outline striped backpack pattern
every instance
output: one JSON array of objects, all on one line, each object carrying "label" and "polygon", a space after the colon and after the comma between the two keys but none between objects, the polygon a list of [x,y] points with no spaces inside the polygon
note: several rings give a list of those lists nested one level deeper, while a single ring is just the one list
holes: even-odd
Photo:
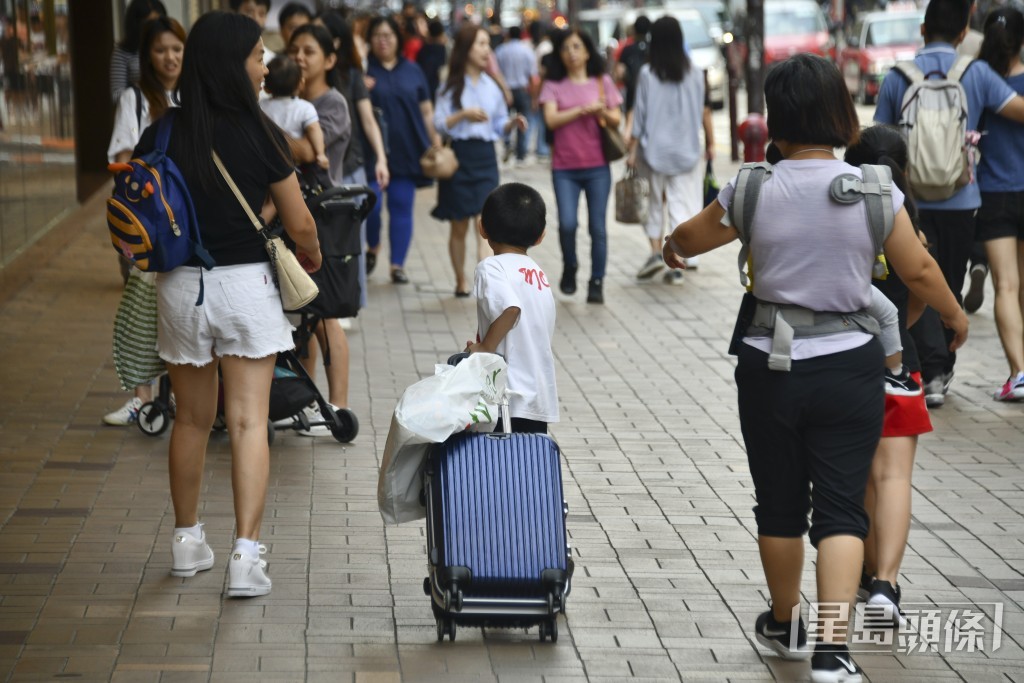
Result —
[{"label": "striped backpack pattern", "polygon": [[175,111],[171,109],[158,122],[155,149],[126,163],[111,164],[108,168],[115,173],[114,190],[107,202],[107,220],[112,244],[115,250],[140,270],[150,272],[166,272],[186,263],[194,256],[209,270],[215,263],[202,245],[194,207],[182,174],[172,160],[166,156]]}]

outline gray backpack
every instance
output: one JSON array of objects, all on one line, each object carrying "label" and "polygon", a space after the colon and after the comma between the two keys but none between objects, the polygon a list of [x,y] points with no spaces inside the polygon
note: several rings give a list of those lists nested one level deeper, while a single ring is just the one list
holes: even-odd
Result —
[{"label": "gray backpack", "polygon": [[[818,312],[794,305],[785,305],[755,300],[746,328],[739,333],[749,336],[771,336],[772,344],[767,366],[772,370],[787,371],[791,370],[791,349],[793,339],[820,336],[849,331],[853,326],[876,336],[881,332],[878,322],[864,311],[848,312]],[[872,278],[884,279],[888,273],[883,254],[884,242],[892,231],[894,220],[891,196],[892,190],[891,170],[886,165],[861,165],[862,179],[850,174],[837,175],[830,187],[831,198],[839,204],[852,204],[862,201],[866,204],[869,231],[876,256],[872,271]],[[772,165],[762,162],[742,165],[735,183],[735,191],[728,210],[730,221],[739,234],[741,245],[738,261],[741,284],[752,290],[753,266],[750,257],[751,231],[761,188],[772,172]]]},{"label": "gray backpack", "polygon": [[958,56],[948,72],[940,78],[930,78],[913,62],[900,62],[893,68],[909,82],[902,101],[898,124],[908,143],[908,181],[916,197],[928,201],[941,201],[949,198],[970,182],[971,170],[966,143],[968,107],[966,94],[960,81],[974,59],[967,56]]}]

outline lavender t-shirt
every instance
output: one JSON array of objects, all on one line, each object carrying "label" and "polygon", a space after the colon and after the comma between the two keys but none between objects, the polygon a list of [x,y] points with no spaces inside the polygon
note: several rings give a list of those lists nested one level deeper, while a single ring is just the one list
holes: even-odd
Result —
[{"label": "lavender t-shirt", "polygon": [[[585,116],[554,130],[554,143],[552,147],[552,169],[559,170],[593,168],[608,164],[601,149],[599,125],[596,116]],[[596,78],[591,78],[583,83],[575,83],[567,78],[560,81],[545,81],[539,97],[539,103],[556,102],[559,112],[592,103],[599,98],[600,89]],[[603,75],[605,103],[608,108],[618,107],[623,102],[609,75]]]},{"label": "lavender t-shirt", "polygon": [[[861,178],[861,170],[840,160],[783,160],[775,165],[771,176],[762,187],[751,233],[750,255],[753,266],[753,293],[758,299],[779,304],[794,304],[817,311],[846,312],[863,310],[871,304],[871,274],[875,255],[864,201],[845,206],[831,199],[829,188],[835,176],[848,173]],[[794,340],[791,358],[799,360],[855,348],[868,341],[869,335],[858,331]],[[727,212],[735,193],[734,178],[719,192],[718,201]],[[765,352],[771,347],[771,339],[766,337],[747,337],[745,342]],[[891,198],[894,214],[903,208],[904,194],[893,184]],[[727,213],[722,224],[730,224]]]}]

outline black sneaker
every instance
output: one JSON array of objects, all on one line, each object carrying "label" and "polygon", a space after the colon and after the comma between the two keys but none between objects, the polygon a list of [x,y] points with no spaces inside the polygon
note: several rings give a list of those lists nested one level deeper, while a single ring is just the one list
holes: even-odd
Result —
[{"label": "black sneaker", "polygon": [[921,385],[915,381],[904,365],[899,375],[893,374],[887,367],[884,372],[885,382],[885,390],[887,394],[898,396],[916,396],[921,395],[923,391]]},{"label": "black sneaker", "polygon": [[964,310],[968,313],[974,313],[982,306],[984,299],[984,288],[985,282],[989,269],[987,265],[981,263],[972,265],[969,272],[970,280],[970,285],[967,293],[963,299],[963,304]]},{"label": "black sneaker", "polygon": [[875,579],[871,584],[869,597],[866,605],[876,610],[872,616],[887,620],[891,619],[893,626],[898,627],[905,625],[906,621],[900,609],[901,590],[898,584],[894,585],[884,580]]},{"label": "black sneaker", "polygon": [[577,268],[573,267],[565,266],[560,281],[560,290],[563,294],[570,295],[574,294],[577,288],[576,283],[576,276]]},{"label": "black sneaker", "polygon": [[815,649],[811,662],[811,682],[816,683],[863,683],[862,671],[852,659],[848,649],[845,645],[838,645],[818,644]]},{"label": "black sneaker", "polygon": [[798,620],[796,631],[794,634],[792,621],[788,622],[778,622],[774,617],[771,610],[760,614],[755,623],[755,633],[757,641],[762,645],[770,649],[783,659],[792,660],[807,660],[813,652],[807,647],[807,639],[806,628],[801,619]]},{"label": "black sneaker", "polygon": [[591,279],[588,283],[587,303],[604,304],[603,289],[603,281],[600,279]]},{"label": "black sneaker", "polygon": [[871,586],[873,579],[873,577],[862,568],[862,572],[859,586],[857,592],[857,602],[867,602],[870,596]]},{"label": "black sneaker", "polygon": [[367,275],[371,274],[375,268],[377,259],[377,254],[368,250],[365,254],[365,266]]}]

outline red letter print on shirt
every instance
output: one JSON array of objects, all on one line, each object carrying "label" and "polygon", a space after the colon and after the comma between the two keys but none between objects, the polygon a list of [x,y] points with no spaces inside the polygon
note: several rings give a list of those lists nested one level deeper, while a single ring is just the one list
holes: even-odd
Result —
[{"label": "red letter print on shirt", "polygon": [[519,272],[523,274],[526,284],[531,285],[536,284],[539,292],[545,287],[551,288],[543,271],[535,269],[520,268]]}]

